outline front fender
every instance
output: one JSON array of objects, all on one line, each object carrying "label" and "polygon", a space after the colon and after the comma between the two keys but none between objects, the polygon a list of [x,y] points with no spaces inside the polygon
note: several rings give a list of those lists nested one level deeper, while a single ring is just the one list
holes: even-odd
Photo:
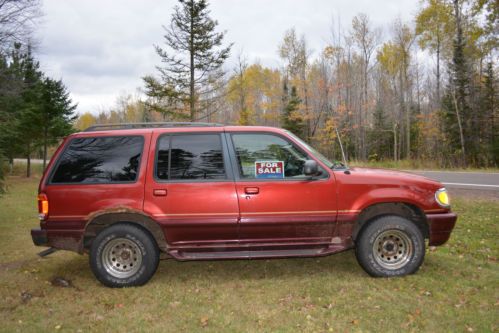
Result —
[{"label": "front fender", "polygon": [[432,194],[418,188],[404,187],[394,187],[392,188],[373,188],[357,197],[353,202],[350,209],[359,212],[370,206],[381,203],[391,203],[395,202],[411,204],[423,210],[427,209],[432,206],[434,199]]}]

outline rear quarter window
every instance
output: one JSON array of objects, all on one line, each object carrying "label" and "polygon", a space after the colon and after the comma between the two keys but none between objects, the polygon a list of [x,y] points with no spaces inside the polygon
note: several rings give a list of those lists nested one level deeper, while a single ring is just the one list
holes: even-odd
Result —
[{"label": "rear quarter window", "polygon": [[53,172],[50,183],[54,184],[69,183],[85,184],[98,183],[109,183],[132,182],[136,181],[143,149],[144,138],[141,136],[116,136],[112,137],[73,138],[60,157]]}]

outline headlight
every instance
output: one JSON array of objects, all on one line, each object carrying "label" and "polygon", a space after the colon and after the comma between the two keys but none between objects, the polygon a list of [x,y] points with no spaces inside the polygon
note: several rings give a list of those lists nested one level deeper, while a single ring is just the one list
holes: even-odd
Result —
[{"label": "headlight", "polygon": [[435,194],[435,199],[438,204],[442,207],[445,208],[449,208],[450,206],[450,201],[447,190],[444,188],[440,188],[442,189],[437,190]]}]

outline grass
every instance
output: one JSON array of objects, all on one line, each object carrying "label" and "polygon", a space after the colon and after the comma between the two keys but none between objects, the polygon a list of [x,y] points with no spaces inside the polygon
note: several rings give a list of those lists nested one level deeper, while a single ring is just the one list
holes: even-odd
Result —
[{"label": "grass", "polygon": [[482,168],[470,167],[466,168],[456,167],[443,167],[438,161],[434,160],[423,160],[413,159],[411,160],[401,160],[397,161],[393,160],[367,161],[351,160],[348,164],[352,166],[372,167],[377,168],[399,169],[406,170],[431,170],[454,171],[497,172],[499,172],[499,168],[490,167],[488,168]]},{"label": "grass", "polygon": [[[454,210],[461,216],[451,239],[445,246],[427,252],[425,263],[416,275],[394,279],[376,279],[368,277],[357,264],[352,251],[322,258],[273,260],[193,262],[162,261],[156,274],[149,284],[139,288],[111,289],[102,286],[95,280],[88,266],[88,257],[61,251],[43,259],[35,257],[41,249],[32,245],[29,230],[37,225],[35,201],[37,181],[11,176],[9,193],[0,199],[0,331],[11,332],[57,331],[62,332],[119,331],[158,332],[174,331],[185,332],[330,332],[403,331],[494,332],[499,330],[499,242],[499,205],[494,201],[453,198]],[[58,276],[71,280],[74,287],[66,288],[53,286],[49,281]]]}]

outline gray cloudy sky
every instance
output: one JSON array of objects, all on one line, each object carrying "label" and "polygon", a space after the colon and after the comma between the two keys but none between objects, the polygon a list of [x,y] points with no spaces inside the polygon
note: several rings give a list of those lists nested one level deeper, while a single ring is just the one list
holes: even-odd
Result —
[{"label": "gray cloudy sky", "polygon": [[[160,63],[152,45],[162,43],[163,30],[161,26],[168,23],[176,0],[64,0],[43,0],[44,17],[38,30],[39,46],[38,53],[42,68],[49,76],[63,80],[71,92],[73,100],[79,104],[78,111],[94,113],[112,106],[120,94],[133,93],[142,85],[141,77],[147,74],[155,74],[155,66]],[[385,31],[398,16],[404,21],[412,20],[420,2],[416,0],[210,0],[211,16],[219,22],[218,30],[227,30],[225,42],[234,42],[231,60],[226,65],[228,70],[241,49],[250,62],[258,60],[264,65],[278,67],[280,63],[277,54],[277,47],[287,29],[295,27],[298,33],[305,35],[312,50],[316,55],[323,48],[329,39],[332,19],[340,19],[344,29],[348,28],[353,17],[360,12],[368,14],[374,24],[382,27]]]}]

